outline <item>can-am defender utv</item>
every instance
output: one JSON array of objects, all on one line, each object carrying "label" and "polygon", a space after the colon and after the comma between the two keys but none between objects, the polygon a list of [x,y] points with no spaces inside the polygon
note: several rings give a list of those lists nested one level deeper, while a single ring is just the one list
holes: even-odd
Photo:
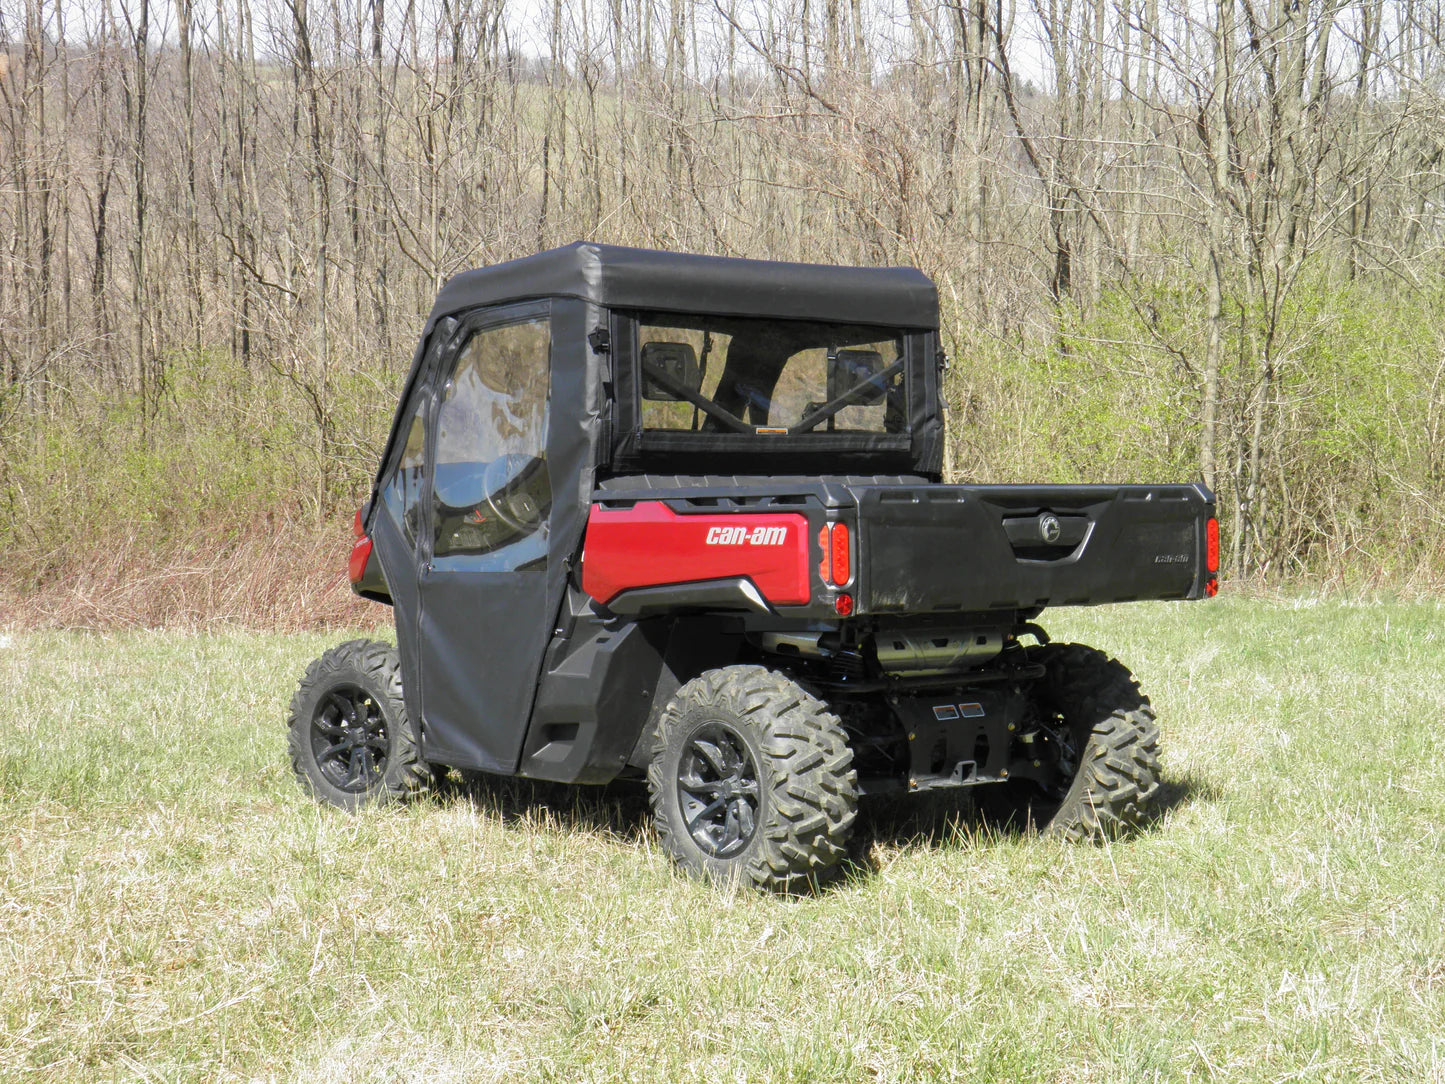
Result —
[{"label": "can-am defender utv", "polygon": [[789,892],[836,873],[861,794],[988,786],[1051,808],[1050,832],[1093,839],[1137,823],[1158,784],[1155,718],[1127,668],[1088,646],[1052,644],[1034,621],[1045,607],[1213,595],[1219,546],[1212,495],[1200,485],[989,486],[944,484],[938,296],[920,271],[782,264],[578,244],[454,277],[439,293],[411,367],[371,498],[358,514],[349,576],[358,594],[393,606],[398,647],[358,640],[329,651],[309,667],[290,706],[290,752],[299,777],[319,799],[345,807],[422,790],[447,767],[584,784],[646,774],[661,843],[688,872]]}]

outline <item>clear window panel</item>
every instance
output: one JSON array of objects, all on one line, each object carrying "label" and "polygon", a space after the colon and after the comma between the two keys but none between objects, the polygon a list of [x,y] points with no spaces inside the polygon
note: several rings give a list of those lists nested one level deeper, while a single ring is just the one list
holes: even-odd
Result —
[{"label": "clear window panel", "polygon": [[903,336],[891,329],[870,326],[718,317],[653,317],[643,318],[638,327],[638,361],[643,429],[677,431],[897,433],[907,432]]},{"label": "clear window panel", "polygon": [[501,571],[544,567],[551,496],[545,459],[550,345],[549,321],[541,319],[477,330],[463,346],[446,386],[438,415],[433,491],[435,519],[434,556],[442,566]]}]

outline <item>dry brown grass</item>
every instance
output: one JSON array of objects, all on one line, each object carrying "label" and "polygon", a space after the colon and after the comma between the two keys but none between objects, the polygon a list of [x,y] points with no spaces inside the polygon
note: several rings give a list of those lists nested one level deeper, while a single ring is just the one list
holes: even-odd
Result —
[{"label": "dry brown grass", "polygon": [[17,631],[48,629],[114,630],[144,628],[193,628],[225,626],[274,631],[296,631],[391,622],[389,610],[353,596],[344,573],[351,539],[341,525],[266,524],[262,521],[235,538],[218,531],[158,545],[134,530],[104,539],[88,540],[73,550],[13,565],[0,575],[0,626]]}]

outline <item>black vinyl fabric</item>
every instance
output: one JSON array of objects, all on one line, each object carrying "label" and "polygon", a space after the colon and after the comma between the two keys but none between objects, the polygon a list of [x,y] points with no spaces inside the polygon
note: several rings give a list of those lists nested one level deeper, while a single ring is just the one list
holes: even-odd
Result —
[{"label": "black vinyl fabric", "polygon": [[915,268],[860,268],[723,258],[580,242],[486,268],[464,272],[448,280],[437,297],[429,321],[475,307],[538,297],[574,297],[604,308],[626,308],[880,324],[918,330],[938,328],[936,287]]},{"label": "black vinyl fabric", "polygon": [[414,720],[422,717],[419,685],[412,677],[419,672],[416,654],[418,639],[416,633],[419,614],[418,580],[415,551],[402,532],[400,523],[388,515],[375,515],[370,533],[376,558],[380,561],[391,599],[403,680],[403,693],[408,717]]},{"label": "black vinyl fabric", "polygon": [[[600,431],[601,373],[577,354],[587,350],[586,333],[602,316],[581,300],[559,300],[551,306],[551,370],[546,457],[552,492],[545,567],[502,572],[440,566],[432,559],[425,536],[414,551],[390,516],[376,516],[374,536],[392,592],[408,711],[423,720],[423,756],[438,763],[503,773],[516,771],[546,646],[564,596],[571,561],[579,547],[594,484],[594,464]],[[425,373],[445,364],[450,352],[469,333],[470,320],[441,329],[454,341],[426,354]]]}]

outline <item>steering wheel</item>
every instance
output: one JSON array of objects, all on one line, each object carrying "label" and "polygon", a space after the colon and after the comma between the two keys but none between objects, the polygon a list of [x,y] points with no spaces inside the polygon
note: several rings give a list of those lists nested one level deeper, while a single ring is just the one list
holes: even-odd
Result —
[{"label": "steering wheel", "polygon": [[483,477],[486,502],[491,511],[510,528],[521,533],[529,533],[538,527],[543,519],[543,510],[534,496],[523,483],[543,463],[539,458],[517,453],[508,453],[491,462],[486,468]]}]

